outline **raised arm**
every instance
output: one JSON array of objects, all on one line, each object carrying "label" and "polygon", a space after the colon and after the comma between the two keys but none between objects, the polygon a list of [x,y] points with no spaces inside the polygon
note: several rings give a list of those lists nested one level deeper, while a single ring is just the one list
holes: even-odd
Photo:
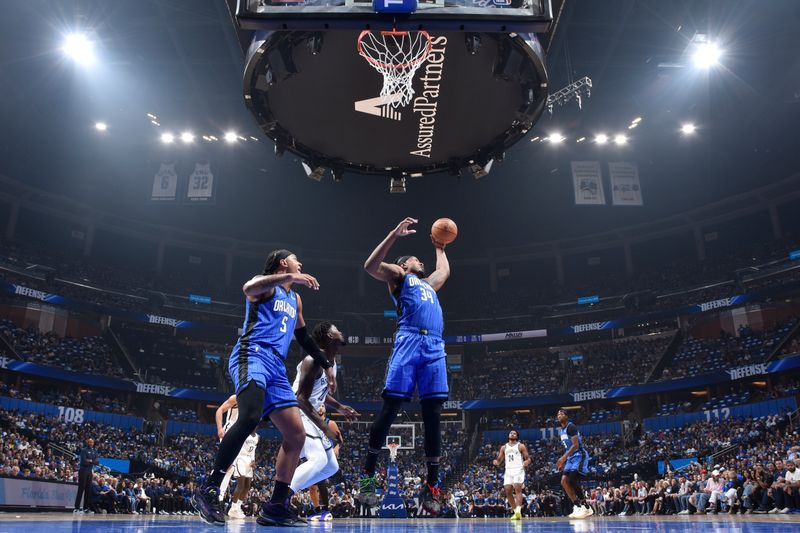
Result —
[{"label": "raised arm", "polygon": [[428,276],[426,280],[434,290],[438,291],[444,284],[450,276],[450,268],[448,259],[444,250],[444,245],[441,244],[434,241],[434,245],[436,249],[436,270]]},{"label": "raised arm", "polygon": [[222,419],[225,413],[232,409],[233,407],[237,405],[237,399],[235,395],[232,395],[222,403],[217,409],[215,413],[215,418],[218,436],[220,439],[224,437],[224,432],[222,424]]},{"label": "raised arm", "polygon": [[407,217],[398,224],[396,228],[391,231],[372,252],[364,264],[364,269],[375,279],[389,283],[395,282],[401,278],[403,274],[402,268],[397,265],[384,262],[386,256],[397,238],[416,233],[416,230],[408,228],[412,224],[417,223],[417,220],[410,217]]}]

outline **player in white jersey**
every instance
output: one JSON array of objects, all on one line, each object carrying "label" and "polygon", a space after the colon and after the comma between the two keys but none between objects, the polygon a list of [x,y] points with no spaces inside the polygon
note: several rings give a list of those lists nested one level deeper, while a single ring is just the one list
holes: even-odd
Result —
[{"label": "player in white jersey", "polygon": [[312,335],[332,366],[327,371],[309,356],[305,357],[298,366],[296,379],[293,385],[301,411],[301,418],[306,431],[306,440],[300,456],[307,460],[297,468],[290,485],[291,490],[296,493],[330,477],[338,471],[339,467],[334,447],[343,444],[341,433],[336,426],[327,423],[320,413],[320,407],[326,404],[351,419],[361,416],[353,408],[343,405],[328,394],[336,378],[336,369],[335,360],[340,348],[347,344],[343,335],[333,323],[323,322],[315,327]]},{"label": "player in white jersey", "polygon": [[[259,435],[255,431],[248,436],[237,457],[227,471],[220,488],[219,501],[223,501],[231,479],[235,476],[237,483],[232,499],[232,504],[227,515],[232,518],[245,518],[241,506],[249,491],[252,482],[256,448],[259,440]],[[238,417],[237,399],[236,395],[232,395],[216,410],[215,417],[218,437],[222,439],[227,431],[236,421]]]},{"label": "player in white jersey", "polygon": [[498,456],[493,462],[494,466],[499,466],[505,460],[504,487],[509,504],[514,510],[514,514],[511,519],[514,520],[522,520],[521,511],[524,500],[522,492],[523,486],[525,482],[525,470],[531,463],[526,446],[519,442],[519,433],[515,430],[509,431],[508,442],[500,448]]}]

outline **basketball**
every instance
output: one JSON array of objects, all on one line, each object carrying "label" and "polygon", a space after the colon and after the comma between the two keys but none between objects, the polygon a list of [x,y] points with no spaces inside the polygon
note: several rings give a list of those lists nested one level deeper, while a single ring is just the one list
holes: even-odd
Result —
[{"label": "basketball", "polygon": [[448,218],[439,218],[434,223],[431,230],[431,234],[434,240],[447,245],[452,242],[457,238],[458,230],[456,223],[452,220]]}]

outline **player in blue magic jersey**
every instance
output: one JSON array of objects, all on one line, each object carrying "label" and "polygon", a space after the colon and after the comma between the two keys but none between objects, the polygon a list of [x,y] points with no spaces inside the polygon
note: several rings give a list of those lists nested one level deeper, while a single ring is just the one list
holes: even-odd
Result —
[{"label": "player in blue magic jersey", "polygon": [[[246,313],[242,332],[229,358],[229,374],[236,388],[238,418],[225,434],[220,444],[213,468],[202,487],[193,495],[192,502],[203,520],[213,525],[224,525],[225,519],[219,505],[219,487],[225,473],[238,454],[248,436],[254,431],[261,420],[268,418],[282,434],[283,440],[276,462],[275,488],[269,502],[264,504],[257,520],[260,525],[292,526],[302,522],[288,507],[290,492],[289,488],[305,439],[305,430],[301,420],[296,397],[288,380],[284,363],[292,337],[325,369],[330,368],[330,363],[307,332],[300,295],[291,290],[292,285],[303,285],[317,291],[320,285],[314,277],[301,272],[302,265],[295,255],[287,250],[275,250],[269,254],[262,275],[256,276],[244,284],[243,291],[246,298]],[[331,429],[325,433],[334,442],[341,442],[341,433]]]},{"label": "player in blue magic jersey", "polygon": [[588,475],[589,454],[583,445],[581,437],[575,424],[569,421],[567,413],[564,409],[560,409],[557,414],[557,418],[559,425],[559,434],[561,442],[565,449],[564,454],[557,460],[556,469],[563,472],[561,484],[573,505],[573,511],[568,518],[586,518],[595,513],[585,500],[584,493],[580,485],[579,477]]},{"label": "player in blue magic jersey", "polygon": [[416,388],[420,399],[424,424],[425,453],[428,472],[426,485],[423,490],[423,500],[429,503],[439,497],[438,479],[441,448],[440,421],[443,403],[448,397],[446,358],[442,336],[443,320],[437,294],[450,275],[450,268],[443,244],[433,241],[436,252],[436,269],[426,278],[424,265],[416,256],[402,256],[392,264],[383,261],[397,238],[417,233],[408,226],[417,223],[417,219],[407,218],[394,228],[372,253],[365,263],[365,270],[374,278],[387,283],[390,294],[397,308],[398,317],[394,348],[388,364],[385,386],[382,395],[384,403],[370,430],[369,447],[362,476],[360,489],[365,495],[374,492],[376,462],[389,431],[404,401],[410,401]]}]

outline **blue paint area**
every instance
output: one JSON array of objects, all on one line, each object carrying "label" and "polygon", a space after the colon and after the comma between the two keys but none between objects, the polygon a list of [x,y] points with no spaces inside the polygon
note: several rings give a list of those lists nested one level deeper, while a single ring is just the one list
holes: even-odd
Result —
[{"label": "blue paint area", "polygon": [[[648,520],[634,520],[623,518],[577,520],[571,521],[563,518],[549,519],[526,519],[519,523],[496,519],[428,520],[336,520],[329,524],[308,526],[307,531],[378,533],[420,533],[483,533],[506,532],[590,533],[619,532],[684,533],[688,530],[699,530],[716,533],[735,531],[739,533],[785,533],[800,531],[800,516],[791,515],[779,518],[737,517],[733,518],[719,517],[709,520],[691,518],[664,520],[656,518]],[[52,533],[141,533],[150,531],[161,533],[189,533],[204,532],[249,533],[280,530],[276,528],[266,528],[258,526],[253,519],[228,522],[224,528],[206,525],[197,518],[136,517],[111,520],[100,517],[92,518],[52,517],[42,520],[31,519],[31,515],[26,515],[26,519],[14,519],[14,513],[0,517],[0,533],[30,533],[34,531]],[[304,531],[299,528],[279,528],[283,530]]]}]

